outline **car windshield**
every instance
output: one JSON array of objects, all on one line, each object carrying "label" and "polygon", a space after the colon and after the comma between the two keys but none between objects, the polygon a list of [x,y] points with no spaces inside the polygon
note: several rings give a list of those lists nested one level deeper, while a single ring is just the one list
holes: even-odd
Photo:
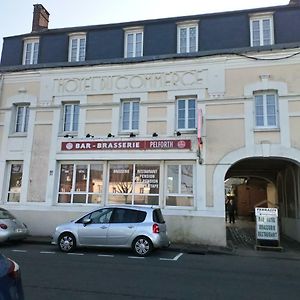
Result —
[{"label": "car windshield", "polygon": [[15,217],[9,212],[5,210],[0,209],[0,219],[15,219]]}]

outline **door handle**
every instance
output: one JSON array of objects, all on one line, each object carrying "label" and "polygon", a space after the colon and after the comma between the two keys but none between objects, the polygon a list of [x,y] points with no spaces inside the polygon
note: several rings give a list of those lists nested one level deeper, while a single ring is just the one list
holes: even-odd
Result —
[{"label": "door handle", "polygon": [[130,229],[134,228],[135,227],[131,225],[127,227],[129,228]]},{"label": "door handle", "polygon": [[106,227],[108,226],[102,226],[99,228],[104,229],[108,228]]}]

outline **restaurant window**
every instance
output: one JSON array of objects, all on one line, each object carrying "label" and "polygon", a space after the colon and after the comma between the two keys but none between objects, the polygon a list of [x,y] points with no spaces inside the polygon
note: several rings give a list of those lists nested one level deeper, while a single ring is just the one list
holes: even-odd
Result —
[{"label": "restaurant window", "polygon": [[60,170],[60,175],[58,197],[58,203],[90,204],[98,204],[102,202],[103,182],[103,164],[94,164],[79,163],[75,164],[62,164]]},{"label": "restaurant window", "polygon": [[10,175],[8,193],[7,202],[20,202],[21,188],[22,184],[23,168],[23,164],[21,163],[13,163],[9,164],[9,171]]},{"label": "restaurant window", "polygon": [[193,186],[194,169],[192,164],[176,164],[172,165],[167,165],[167,189],[166,206],[193,206],[194,195]]},{"label": "restaurant window", "polygon": [[109,170],[109,180],[108,195],[109,204],[155,205],[159,205],[159,174],[160,166],[155,164],[111,164]]}]

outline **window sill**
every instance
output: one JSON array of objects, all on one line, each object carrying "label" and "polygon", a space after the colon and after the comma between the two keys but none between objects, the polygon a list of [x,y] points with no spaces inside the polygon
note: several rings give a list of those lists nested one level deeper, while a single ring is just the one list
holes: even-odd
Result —
[{"label": "window sill", "polygon": [[15,132],[17,133],[12,133],[7,137],[10,138],[26,138],[27,136],[27,132]]},{"label": "window sill", "polygon": [[277,128],[262,127],[256,127],[258,128],[254,128],[254,132],[280,132],[280,128],[276,127]]}]

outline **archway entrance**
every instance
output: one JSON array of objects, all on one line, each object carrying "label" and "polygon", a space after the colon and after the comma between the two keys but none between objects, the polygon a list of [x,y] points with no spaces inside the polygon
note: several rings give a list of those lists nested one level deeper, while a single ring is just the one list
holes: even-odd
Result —
[{"label": "archway entrance", "polygon": [[225,178],[225,195],[229,199],[233,199],[236,209],[236,221],[234,224],[226,222],[227,239],[227,243],[234,247],[253,248],[256,242],[255,229],[256,222],[255,215],[255,207],[274,207],[278,208],[279,214],[279,228],[281,236],[285,234],[295,239],[297,239],[289,229],[287,225],[290,219],[296,219],[299,215],[298,211],[299,203],[299,167],[297,163],[289,159],[273,157],[272,158],[254,157],[252,158],[242,159],[231,166],[226,173]]}]

